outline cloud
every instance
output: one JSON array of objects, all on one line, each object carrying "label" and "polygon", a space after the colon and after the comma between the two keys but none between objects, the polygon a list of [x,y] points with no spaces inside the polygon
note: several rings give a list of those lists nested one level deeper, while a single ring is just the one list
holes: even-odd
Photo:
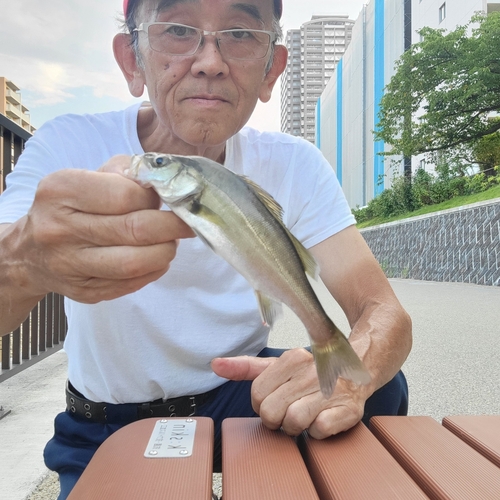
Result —
[{"label": "cloud", "polygon": [[120,29],[117,19],[121,3],[119,0],[112,2],[102,2],[102,0],[52,0],[48,3],[37,0],[18,0],[3,7],[7,0],[0,0],[0,9],[2,13],[0,32],[0,76],[4,76],[11,80],[30,96],[30,102],[23,101],[30,108],[58,104],[71,99],[75,94],[70,90],[80,87],[90,87],[96,97],[112,97],[125,103],[131,100],[126,83],[113,57],[112,50],[112,38]]}]

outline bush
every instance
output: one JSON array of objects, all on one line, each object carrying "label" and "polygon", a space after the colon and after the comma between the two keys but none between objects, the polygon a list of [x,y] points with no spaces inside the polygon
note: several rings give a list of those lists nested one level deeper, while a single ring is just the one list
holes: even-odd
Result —
[{"label": "bush", "polygon": [[452,167],[448,164],[443,164],[436,168],[437,176],[419,168],[412,177],[411,182],[403,176],[394,177],[392,187],[384,190],[379,196],[371,200],[366,207],[357,207],[352,211],[358,223],[366,222],[378,218],[387,218],[416,210],[424,206],[441,203],[457,196],[475,194],[486,190],[500,183],[500,166],[494,167],[494,175],[486,175],[482,172],[471,176],[464,175],[462,167]]}]

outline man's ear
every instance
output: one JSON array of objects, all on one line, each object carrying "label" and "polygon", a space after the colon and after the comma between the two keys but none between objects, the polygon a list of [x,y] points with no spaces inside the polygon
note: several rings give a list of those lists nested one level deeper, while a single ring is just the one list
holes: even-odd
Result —
[{"label": "man's ear", "polygon": [[130,93],[135,97],[141,97],[144,91],[145,81],[143,75],[138,66],[135,53],[130,43],[131,38],[129,34],[120,33],[115,36],[113,40],[113,50],[115,58],[128,84]]},{"label": "man's ear", "polygon": [[259,98],[264,103],[269,101],[271,97],[272,91],[280,75],[282,74],[286,67],[288,55],[288,51],[284,45],[275,45],[273,63],[269,71],[266,75],[262,83]]}]

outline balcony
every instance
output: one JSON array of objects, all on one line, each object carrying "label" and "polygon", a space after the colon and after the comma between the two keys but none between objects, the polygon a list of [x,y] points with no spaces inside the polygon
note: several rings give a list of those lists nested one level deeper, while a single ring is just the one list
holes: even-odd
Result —
[{"label": "balcony", "polygon": [[6,101],[11,104],[19,106],[21,102],[21,97],[19,93],[12,90],[13,89],[7,88],[6,95]]}]

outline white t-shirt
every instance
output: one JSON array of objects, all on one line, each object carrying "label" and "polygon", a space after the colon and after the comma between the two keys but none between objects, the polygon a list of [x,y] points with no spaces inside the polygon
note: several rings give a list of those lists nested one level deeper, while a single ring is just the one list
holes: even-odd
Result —
[{"label": "white t-shirt", "polygon": [[[170,269],[163,277],[136,292],[114,300],[88,305],[65,299],[65,308],[68,319],[68,333],[65,344],[69,362],[69,378],[76,389],[92,400],[113,403],[130,403],[202,393],[225,382],[211,371],[210,362],[215,356],[257,355],[267,345],[268,327],[263,327],[254,292],[245,279],[197,238],[182,240]],[[284,209],[284,223],[306,247],[311,247],[355,222],[332,169],[317,148],[304,140],[280,133],[259,132],[246,127],[227,142],[225,165],[237,173],[246,175],[274,196]],[[7,189],[0,198],[0,223],[12,223],[26,214],[32,203],[38,183],[47,174],[65,168],[96,170],[111,157],[118,154],[144,154],[137,132],[138,104],[123,111],[92,115],[65,115],[44,124],[29,141],[13,172],[7,178]]]}]

